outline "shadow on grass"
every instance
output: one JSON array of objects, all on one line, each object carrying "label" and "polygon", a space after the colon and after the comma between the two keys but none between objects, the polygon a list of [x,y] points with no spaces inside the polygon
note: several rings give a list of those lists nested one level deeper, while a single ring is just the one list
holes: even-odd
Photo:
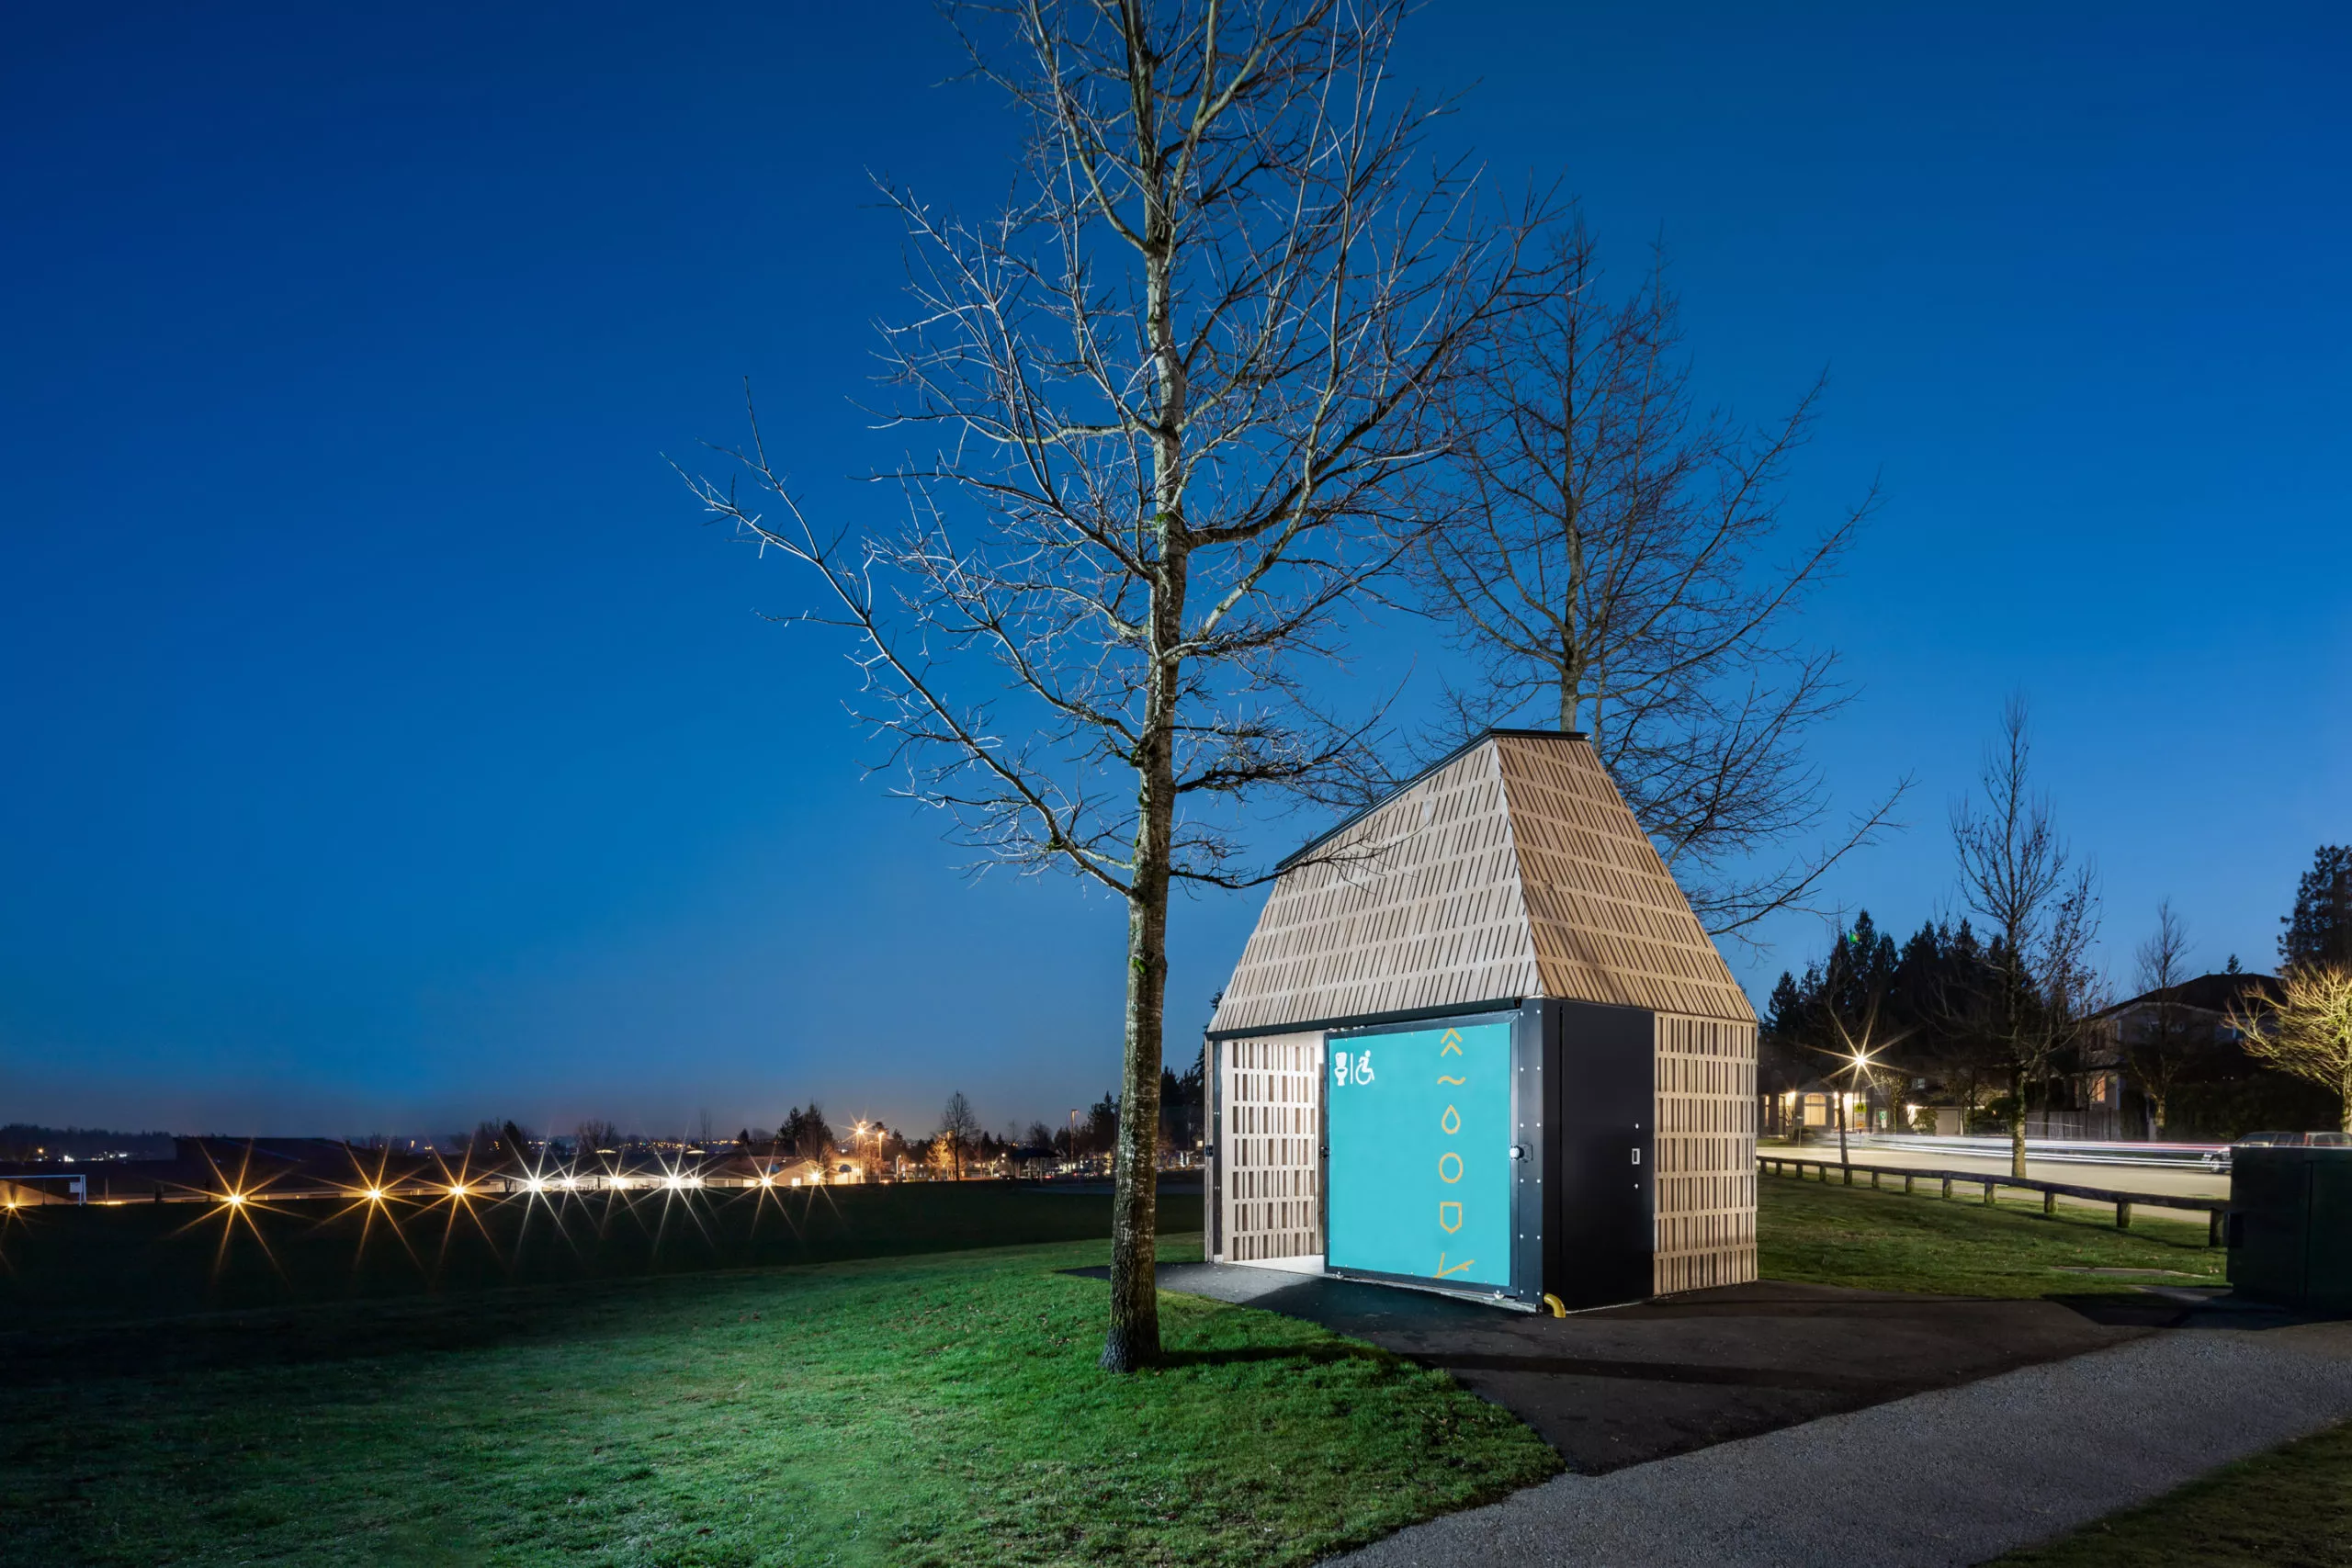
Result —
[{"label": "shadow on grass", "polygon": [[[720,1324],[791,1311],[795,1292],[853,1283],[865,1266],[956,1269],[962,1252],[924,1247],[896,1254],[877,1249],[875,1255],[700,1272],[456,1291],[429,1295],[305,1303],[119,1321],[84,1321],[62,1312],[0,1319],[0,1389],[34,1388],[92,1379],[166,1377],[220,1371],[244,1371],[492,1349],[509,1346],[617,1342],[641,1335],[650,1314],[666,1324]],[[1014,1248],[1070,1245],[1022,1241]]]},{"label": "shadow on grass", "polygon": [[[384,1208],[303,1199],[246,1204],[242,1210],[191,1204],[58,1206],[28,1222],[0,1226],[0,1324],[82,1327],[209,1312],[277,1309],[327,1303],[388,1302],[543,1286],[585,1289],[605,1282],[791,1265],[1104,1239],[1110,1233],[1109,1199],[1003,1183],[968,1182],[683,1195],[598,1193]],[[1199,1198],[1173,1192],[1162,1199],[1163,1233],[1196,1229]]]},{"label": "shadow on grass", "polygon": [[566,1287],[523,1287],[422,1299],[322,1303],[225,1312],[89,1327],[31,1327],[0,1335],[0,1388],[26,1388],[90,1378],[168,1376],[224,1370],[246,1370],[489,1348],[513,1343],[624,1336],[633,1321],[624,1308],[649,1289],[679,1282],[673,1277]]},{"label": "shadow on grass", "polygon": [[1267,1346],[1188,1350],[1164,1350],[1159,1365],[1168,1369],[1291,1362],[1306,1365],[1325,1365],[1356,1361],[1388,1364],[1400,1359],[1367,1344],[1322,1344],[1297,1346]]}]

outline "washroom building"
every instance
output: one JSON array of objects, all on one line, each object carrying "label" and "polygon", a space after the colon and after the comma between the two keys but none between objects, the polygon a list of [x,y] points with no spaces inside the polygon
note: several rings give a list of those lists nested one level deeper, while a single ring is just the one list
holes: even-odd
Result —
[{"label": "washroom building", "polygon": [[1583,735],[1507,728],[1487,732],[1284,860],[1208,1031],[1207,1245],[1214,1259],[1442,1290],[1521,1309],[1572,1311],[1756,1278],[1756,1018],[1748,1001]]}]

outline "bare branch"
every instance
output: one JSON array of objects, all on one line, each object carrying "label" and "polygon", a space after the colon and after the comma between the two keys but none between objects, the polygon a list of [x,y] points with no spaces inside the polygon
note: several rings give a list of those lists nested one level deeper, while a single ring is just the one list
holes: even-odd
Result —
[{"label": "bare branch", "polygon": [[1778,425],[1755,433],[1693,406],[1677,302],[1659,257],[1626,299],[1607,297],[1593,238],[1579,221],[1555,232],[1542,265],[1520,273],[1523,309],[1498,310],[1446,388],[1444,417],[1453,454],[1422,491],[1424,512],[1439,521],[1419,559],[1422,590],[1479,670],[1476,684],[1449,694],[1450,721],[1426,746],[1433,751],[1487,724],[1532,720],[1585,731],[1712,932],[1743,937],[1774,910],[1810,909],[1826,872],[1891,828],[1907,780],[1858,815],[1846,830],[1760,873],[1751,869],[1759,854],[1815,834],[1829,813],[1826,788],[1802,750],[1807,731],[1851,700],[1835,675],[1835,655],[1800,649],[1787,626],[1807,592],[1830,573],[1877,502],[1874,491],[1783,557],[1779,486],[1791,456],[1806,441],[1823,385],[1817,382]]}]

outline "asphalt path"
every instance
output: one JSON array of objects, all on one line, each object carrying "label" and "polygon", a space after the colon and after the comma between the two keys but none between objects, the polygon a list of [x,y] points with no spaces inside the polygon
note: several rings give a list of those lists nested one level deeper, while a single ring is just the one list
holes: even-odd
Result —
[{"label": "asphalt path", "polygon": [[1962,1568],[2063,1534],[2112,1512],[2153,1498],[2219,1466],[2352,1416],[2352,1324],[2330,1323],[2252,1331],[2188,1328],[1600,1475],[1565,1474],[1493,1505],[1415,1527],[1332,1562],[1333,1568],[1526,1568],[1637,1563],[1674,1568]]},{"label": "asphalt path", "polygon": [[1162,1265],[1160,1285],[1306,1319],[1451,1374],[1466,1388],[1519,1416],[1556,1449],[1576,1472],[1597,1474],[2122,1343],[2178,1319],[2181,1304],[2145,1297],[2158,1311],[2135,1310],[2093,1316],[2052,1301],[1994,1301],[1767,1281],[1697,1292],[1555,1319],[1424,1292],[1248,1266]]}]

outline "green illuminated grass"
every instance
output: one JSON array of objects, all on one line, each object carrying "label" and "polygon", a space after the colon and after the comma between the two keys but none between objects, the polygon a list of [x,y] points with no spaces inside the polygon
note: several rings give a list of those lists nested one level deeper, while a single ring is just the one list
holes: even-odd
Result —
[{"label": "green illuminated grass", "polygon": [[2255,1458],[2234,1463],[2148,1504],[2110,1517],[2049,1546],[2016,1552],[1996,1560],[2000,1568],[2345,1568],[2352,1563],[2352,1427],[2338,1427]]},{"label": "green illuminated grass", "polygon": [[[2113,1229],[2110,1211],[2064,1209],[2045,1219],[2037,1200],[1984,1207],[1972,1189],[1966,1197],[1942,1201],[1925,1182],[1917,1195],[1816,1181],[1768,1175],[1759,1179],[1759,1273],[1769,1280],[2000,1298],[2027,1298],[2132,1292],[2139,1282],[2188,1286],[2222,1283],[2226,1253],[2206,1246],[2207,1227],[2202,1216],[2184,1221],[2137,1213],[2128,1233]],[[2069,1271],[2088,1268],[2168,1270],[2187,1278],[2151,1273],[2141,1280]]]},{"label": "green illuminated grass", "polygon": [[[1554,1474],[1560,1461],[1527,1427],[1434,1373],[1300,1322],[1188,1297],[1162,1296],[1170,1365],[1128,1380],[1096,1371],[1105,1287],[1059,1271],[1103,1258],[1105,1243],[1085,1241],[499,1290],[485,1277],[436,1295],[310,1302],[191,1315],[178,1262],[126,1229],[122,1239],[155,1320],[100,1324],[74,1310],[17,1311],[0,1339],[0,1566],[273,1564],[906,1565],[1300,1563]],[[2132,1281],[2064,1267],[2163,1269],[2209,1280],[2221,1267],[2199,1225],[2149,1218],[2120,1235],[2091,1213],[2064,1214],[1767,1178],[1759,1184],[1765,1278],[2010,1298],[2130,1290]],[[98,1231],[70,1247],[64,1231],[18,1259],[73,1266],[85,1280],[113,1281]],[[964,1224],[1091,1224],[989,1197]],[[900,1246],[938,1246],[941,1217],[910,1206]],[[874,1226],[794,1246],[888,1246]],[[277,1282],[347,1289],[322,1261]],[[2176,1561],[2144,1554],[2048,1560],[2074,1564]],[[19,1273],[20,1303],[43,1292]]]},{"label": "green illuminated grass", "polygon": [[0,1381],[0,1564],[756,1564],[1303,1563],[1420,1518],[1492,1498],[1559,1470],[1556,1455],[1518,1421],[1434,1373],[1301,1322],[1189,1297],[1162,1297],[1170,1366],[1128,1379],[1096,1371],[1106,1287],[1057,1270],[1103,1260],[1106,1244],[1080,1243],[420,1300],[304,1307],[114,1329],[102,1337],[11,1335]]}]

